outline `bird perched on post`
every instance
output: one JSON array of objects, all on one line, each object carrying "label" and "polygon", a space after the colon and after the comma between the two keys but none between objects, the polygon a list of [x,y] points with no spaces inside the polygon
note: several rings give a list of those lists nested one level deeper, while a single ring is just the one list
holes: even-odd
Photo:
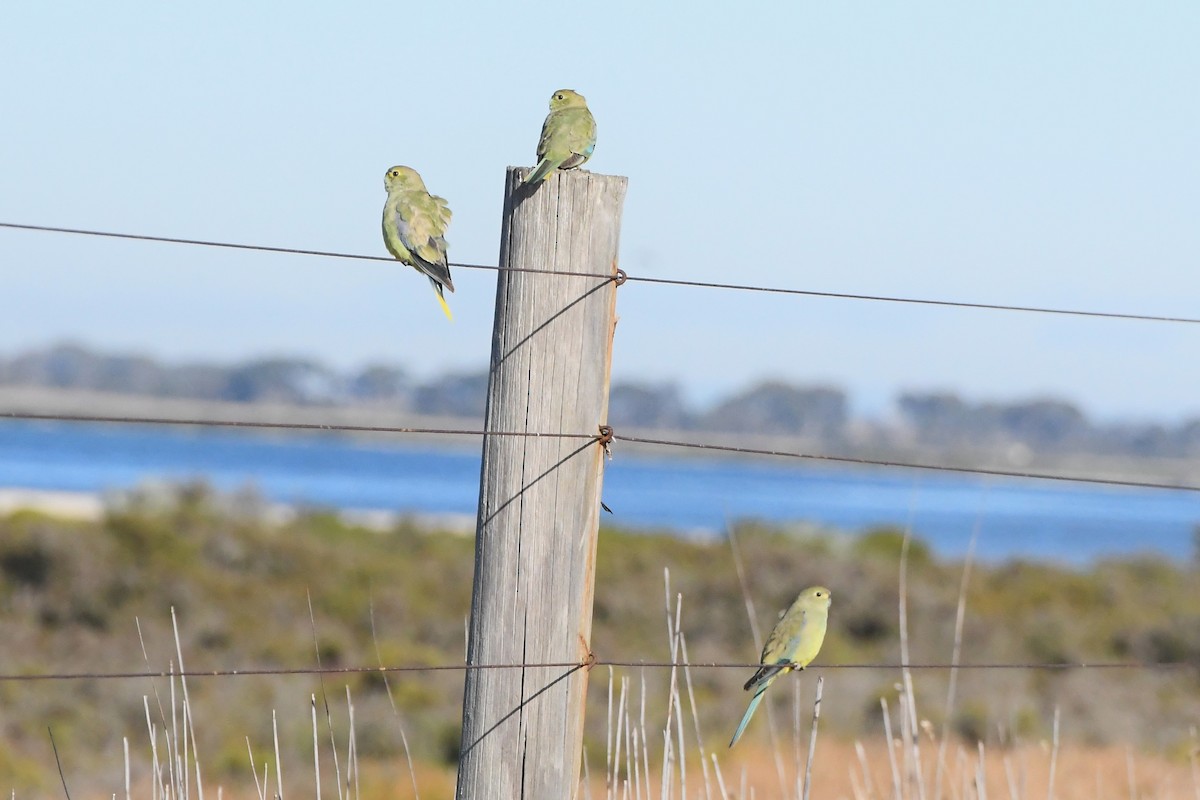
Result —
[{"label": "bird perched on post", "polygon": [[404,166],[391,166],[385,174],[385,185],[388,195],[383,211],[382,226],[384,241],[388,250],[396,259],[426,275],[433,286],[442,309],[448,318],[453,319],[444,297],[443,286],[454,292],[447,259],[447,245],[445,236],[452,214],[445,199],[429,194],[421,177],[414,169]]},{"label": "bird perched on post", "polygon": [[550,110],[544,122],[537,149],[538,165],[522,180],[523,184],[536,184],[543,180],[555,169],[574,169],[585,163],[593,153],[596,142],[596,124],[583,96],[572,90],[560,89],[551,96],[549,104]]},{"label": "bird perched on post", "polygon": [[804,589],[771,631],[759,659],[762,665],[744,685],[744,691],[754,689],[755,693],[730,742],[730,748],[738,741],[762,699],[764,693],[776,678],[794,669],[803,670],[819,652],[826,630],[831,591],[821,585]]}]

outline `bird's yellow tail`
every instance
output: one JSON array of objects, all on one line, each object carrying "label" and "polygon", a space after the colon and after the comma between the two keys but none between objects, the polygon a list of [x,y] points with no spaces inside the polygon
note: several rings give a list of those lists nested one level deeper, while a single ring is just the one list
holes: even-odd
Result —
[{"label": "bird's yellow tail", "polygon": [[442,309],[448,320],[453,321],[453,317],[450,309],[444,298],[441,285],[431,280],[435,293],[435,294]]}]

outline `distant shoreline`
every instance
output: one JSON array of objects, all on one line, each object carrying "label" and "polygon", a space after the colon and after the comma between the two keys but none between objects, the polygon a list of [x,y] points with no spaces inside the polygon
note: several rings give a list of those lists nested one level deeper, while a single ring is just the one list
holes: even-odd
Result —
[{"label": "distant shoreline", "polygon": [[[53,390],[37,387],[0,387],[0,413],[24,413],[179,419],[184,426],[187,420],[210,420],[220,422],[239,422],[433,429],[442,430],[481,429],[483,421],[444,416],[417,415],[392,411],[382,407],[358,406],[305,406],[276,403],[252,403],[174,398],[80,390]],[[442,434],[420,434],[421,440],[477,448],[482,440],[480,436]],[[276,430],[280,435],[321,434],[373,437],[405,434],[365,431],[359,432],[307,430],[296,431]]]},{"label": "distant shoreline", "polygon": [[[1057,455],[1038,454],[1026,448],[944,448],[913,446],[848,445],[834,453],[827,444],[803,437],[665,430],[617,427],[616,433],[639,437],[766,450],[812,454],[824,469],[858,469],[863,467],[822,459],[823,455],[990,470],[1042,472],[1100,479],[1200,484],[1200,461],[1195,459],[1152,457],[1108,456],[1080,453]],[[191,418],[217,421],[447,430],[481,430],[483,420],[463,417],[422,415],[393,411],[381,406],[296,405],[277,403],[250,403],[172,398],[93,391],[0,386],[0,413],[24,413],[138,417],[179,419],[182,426]],[[327,434],[365,438],[411,436],[417,441],[460,450],[478,450],[482,437],[478,435],[437,433],[421,434],[331,431]],[[614,451],[672,459],[706,455],[704,450],[616,441]],[[708,451],[722,458],[778,458],[773,456]],[[259,434],[297,435],[282,429]],[[303,435],[326,434],[319,430],[307,430]]]},{"label": "distant shoreline", "polygon": [[[109,508],[103,492],[47,490],[18,487],[0,487],[0,517],[23,511],[31,511],[66,520],[88,522],[100,522]],[[473,532],[476,523],[473,515],[446,513],[432,514],[399,512],[385,509],[341,509],[334,512],[343,523],[380,531],[392,529],[401,521],[411,521],[419,527],[438,531],[464,534]],[[298,513],[297,507],[282,503],[270,503],[267,507],[267,516],[271,521],[281,524],[291,521]]]},{"label": "distant shoreline", "polygon": [[42,490],[13,487],[2,487],[0,491],[0,515],[9,515],[19,511],[34,511],[62,519],[93,522],[101,520],[104,515],[104,504],[100,493]]}]

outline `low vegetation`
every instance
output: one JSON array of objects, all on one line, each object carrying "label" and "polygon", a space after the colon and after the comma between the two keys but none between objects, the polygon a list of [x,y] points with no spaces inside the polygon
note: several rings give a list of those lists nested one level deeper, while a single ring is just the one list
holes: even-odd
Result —
[{"label": "low vegetation", "polygon": [[[473,562],[472,539],[400,523],[385,532],[356,527],[325,511],[311,510],[288,522],[274,521],[253,495],[218,496],[202,485],[187,485],[164,496],[131,495],[98,523],[70,522],[25,511],[0,519],[0,669],[3,676],[179,670],[178,652],[191,672],[236,669],[424,665],[462,663]],[[967,595],[961,659],[965,664],[1137,662],[1147,668],[971,669],[959,671],[955,707],[946,715],[947,670],[915,670],[913,699],[924,735],[948,730],[959,748],[1033,746],[1050,740],[1057,708],[1064,741],[1077,748],[1132,748],[1168,763],[1186,766],[1200,712],[1200,589],[1195,566],[1145,556],[1075,569],[1020,561],[973,566]],[[260,774],[274,747],[273,712],[288,780],[312,782],[312,697],[325,730],[325,696],[344,747],[348,695],[353,703],[356,756],[366,785],[396,789],[409,781],[402,733],[426,788],[444,786],[457,755],[462,675],[456,671],[341,674],[192,677],[187,686],[207,782],[253,786],[246,746],[253,750]],[[832,749],[881,732],[881,698],[896,710],[900,672],[897,668],[818,669],[823,666],[899,663],[898,603],[902,530],[878,529],[853,533],[784,528],[741,522],[735,538],[760,627],[767,629],[800,588],[819,581],[833,589],[830,635],[812,670],[774,688],[773,716],[784,729],[811,699],[814,676],[825,678],[821,735]],[[664,569],[669,570],[670,603],[682,593],[682,630],[691,662],[747,662],[758,657],[729,543],[609,528],[601,531],[592,646],[599,660],[663,661],[669,657]],[[134,782],[150,780],[149,726],[171,727],[173,682],[167,680],[80,678],[46,681],[0,680],[0,790],[16,789],[18,797],[54,790],[60,780],[47,734],[50,727],[71,789],[123,792],[124,738],[131,744]],[[918,531],[908,553],[908,635],[913,664],[947,663],[951,656],[963,563],[939,560],[920,541]],[[758,719],[733,753],[723,748],[745,702],[743,670],[698,668],[690,670],[697,728],[709,752],[718,752],[731,787],[737,764],[769,763],[767,723]],[[613,671],[616,692],[625,680],[631,709],[645,690],[647,719],[666,719],[669,671],[649,668]],[[605,764],[608,669],[593,672],[586,752],[595,777]],[[661,726],[648,734],[661,751]]]}]

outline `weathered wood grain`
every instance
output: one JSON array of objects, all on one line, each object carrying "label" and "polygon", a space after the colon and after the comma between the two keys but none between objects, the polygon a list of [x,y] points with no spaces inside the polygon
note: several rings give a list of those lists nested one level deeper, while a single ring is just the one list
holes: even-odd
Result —
[{"label": "weathered wood grain", "polygon": [[[524,168],[507,169],[495,319],[485,430],[595,434],[606,420],[617,287],[610,278],[574,276],[615,274],[621,212],[628,179],[579,171],[555,173],[533,191],[519,185]],[[471,664],[510,664],[585,661],[589,651],[604,448],[585,438],[488,437],[484,441],[467,661]],[[582,669],[531,667],[466,671],[462,741],[457,788],[458,798],[570,798],[579,778],[587,671]]]}]

